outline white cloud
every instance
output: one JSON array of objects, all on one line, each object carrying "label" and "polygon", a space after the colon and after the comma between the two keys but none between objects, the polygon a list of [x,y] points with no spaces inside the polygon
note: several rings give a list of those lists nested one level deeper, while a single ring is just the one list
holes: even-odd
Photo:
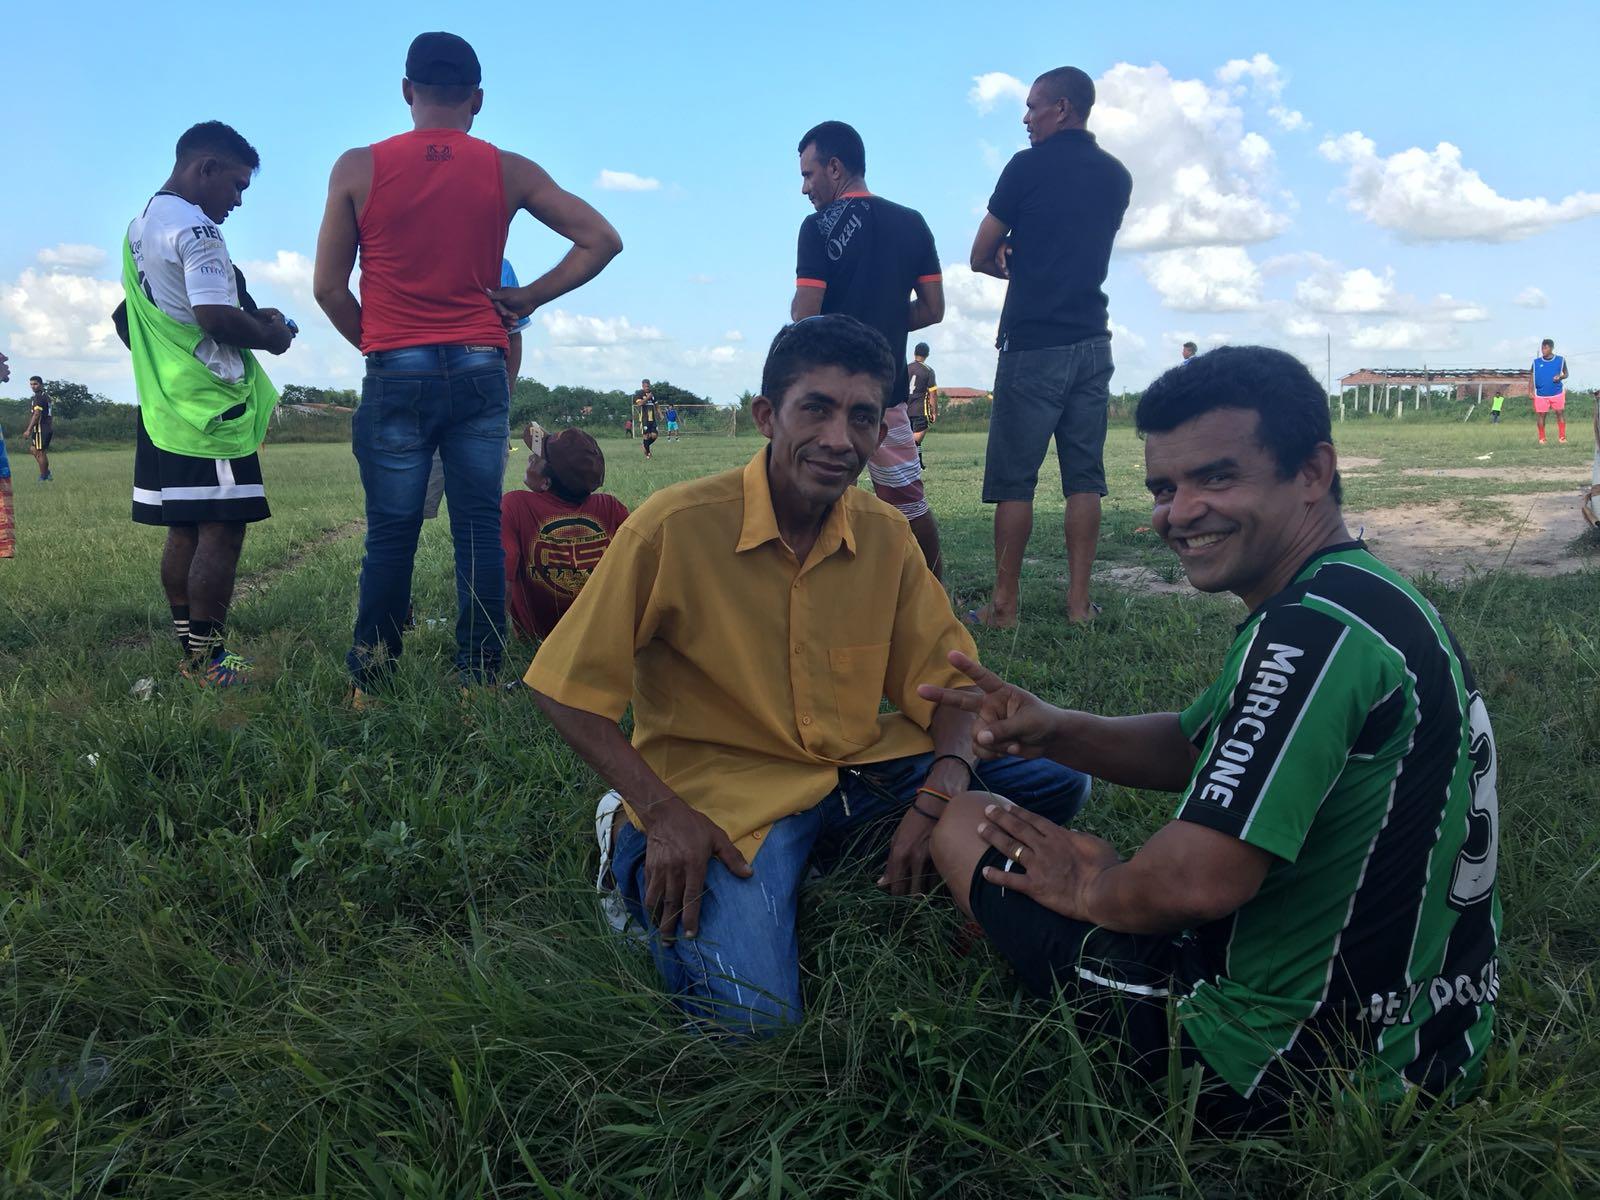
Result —
[{"label": "white cloud", "polygon": [[29,267],[13,282],[0,284],[0,314],[14,325],[7,349],[15,358],[45,359],[68,363],[120,359],[125,353],[111,323],[111,314],[124,297],[120,282],[57,271],[42,272]]},{"label": "white cloud", "polygon": [[92,271],[103,265],[108,257],[104,250],[95,245],[68,243],[60,243],[54,247],[40,250],[37,256],[39,263],[47,267],[65,269],[71,271]]},{"label": "white cloud", "polygon": [[1358,326],[1349,336],[1347,345],[1356,350],[1415,350],[1428,348],[1430,338],[1428,329],[1422,322],[1406,319],[1391,319],[1377,324]]},{"label": "white cloud", "polygon": [[968,93],[968,99],[982,115],[989,113],[1003,100],[1015,103],[1019,106],[1025,104],[1029,86],[1015,77],[1003,72],[994,71],[974,77],[972,86]]},{"label": "white cloud", "polygon": [[659,179],[639,175],[631,172],[602,169],[597,177],[596,186],[604,190],[641,192],[658,190],[662,187]]},{"label": "white cloud", "polygon": [[[268,306],[267,299],[282,301],[292,300],[297,307],[297,312],[285,312],[304,328],[308,319],[317,313],[312,287],[313,263],[309,257],[296,251],[279,249],[270,260],[242,260],[237,264],[244,273],[253,299]],[[357,286],[352,279],[352,289]]]},{"label": "white cloud", "polygon": [[1167,308],[1183,311],[1222,312],[1248,311],[1260,307],[1262,282],[1260,270],[1241,246],[1204,246],[1188,249],[1163,251],[1144,256],[1139,265]]},{"label": "white cloud", "polygon": [[1266,240],[1282,232],[1289,222],[1269,198],[1272,147],[1265,137],[1244,128],[1243,114],[1228,89],[1199,80],[1174,78],[1160,63],[1141,67],[1119,62],[1097,82],[1097,100],[1089,123],[1102,145],[1126,164],[1134,179],[1132,201],[1118,241],[1125,250],[1163,250],[1189,246],[1234,246]]},{"label": "white cloud", "polygon": [[624,316],[603,318],[569,313],[560,309],[541,312],[539,319],[545,328],[552,347],[592,350],[597,348],[663,340],[663,334],[654,326],[635,326]]},{"label": "white cloud", "polygon": [[1415,147],[1381,158],[1373,141],[1358,131],[1324,139],[1318,150],[1327,160],[1348,167],[1344,190],[1350,210],[1408,242],[1449,241],[1512,242],[1560,225],[1600,213],[1600,194],[1576,192],[1556,202],[1540,197],[1517,200],[1500,195],[1476,171],[1463,165],[1459,147],[1442,141],[1431,152]]},{"label": "white cloud", "polygon": [[1309,123],[1300,111],[1289,109],[1281,105],[1274,105],[1268,109],[1268,114],[1284,131],[1295,132],[1309,128]]},{"label": "white cloud", "polygon": [[1393,269],[1388,267],[1381,277],[1365,267],[1342,272],[1326,266],[1296,285],[1295,294],[1296,301],[1313,312],[1344,314],[1376,314],[1396,311],[1398,302],[1393,280]]},{"label": "white cloud", "polygon": [[1475,323],[1489,320],[1491,315],[1487,307],[1476,302],[1458,300],[1447,293],[1441,293],[1435,299],[1432,306],[1434,311],[1449,322],[1458,323]]},{"label": "white cloud", "polygon": [[728,342],[742,342],[744,339],[744,334],[735,328],[724,333],[724,340]]},{"label": "white cloud", "polygon": [[1284,332],[1290,337],[1299,339],[1324,337],[1328,332],[1328,327],[1324,322],[1312,316],[1300,314],[1292,314],[1283,323]]},{"label": "white cloud", "polygon": [[1249,59],[1232,59],[1216,72],[1218,80],[1229,85],[1240,85],[1242,81],[1248,81],[1250,86],[1273,98],[1281,95],[1285,81],[1279,67],[1267,54],[1259,52]]},{"label": "white cloud", "polygon": [[1514,299],[1514,303],[1519,306],[1529,308],[1544,308],[1548,306],[1548,299],[1541,289],[1535,286],[1530,286],[1521,290]]},{"label": "white cloud", "polygon": [[733,346],[729,345],[716,346],[684,350],[681,359],[690,366],[701,366],[733,363],[741,353]]}]

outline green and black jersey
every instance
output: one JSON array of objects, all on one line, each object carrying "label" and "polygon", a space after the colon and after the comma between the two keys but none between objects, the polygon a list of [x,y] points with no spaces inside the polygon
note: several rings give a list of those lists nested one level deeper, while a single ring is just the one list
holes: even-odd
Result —
[{"label": "green and black jersey", "polygon": [[1200,967],[1179,1003],[1180,1024],[1212,1068],[1245,1097],[1250,1096],[1276,1061],[1288,1067],[1354,1066],[1388,1098],[1414,1085],[1436,1094],[1458,1080],[1475,1082],[1492,1029],[1501,910],[1495,882],[1498,835],[1495,744],[1487,713],[1463,655],[1435,609],[1407,582],[1353,541],[1314,555],[1294,581],[1242,624],[1219,678],[1180,718],[1201,755],[1175,815],[1259,846],[1276,857],[1258,894],[1235,914],[1197,929]]}]

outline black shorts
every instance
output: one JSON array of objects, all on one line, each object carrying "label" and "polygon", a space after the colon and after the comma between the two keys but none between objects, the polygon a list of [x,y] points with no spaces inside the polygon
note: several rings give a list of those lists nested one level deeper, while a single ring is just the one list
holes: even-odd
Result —
[{"label": "black shorts", "polygon": [[30,439],[31,449],[35,451],[48,451],[53,439],[53,428],[36,427]]},{"label": "black shorts", "polygon": [[254,453],[238,459],[208,459],[191,457],[161,450],[150,441],[141,418],[137,426],[133,489],[132,519],[138,523],[163,526],[216,522],[256,522],[270,517],[258,455]]},{"label": "black shorts", "polygon": [[1068,346],[1001,352],[997,367],[982,493],[983,503],[1033,499],[1040,467],[1052,436],[1055,440],[1064,496],[1086,493],[1107,494],[1103,462],[1110,380],[1114,371],[1109,336],[1088,339]]},{"label": "black shorts", "polygon": [[908,412],[910,427],[914,433],[927,431],[929,424],[925,409],[920,405],[911,405]]},{"label": "black shorts", "polygon": [[1203,1070],[1202,1115],[1213,1128],[1260,1128],[1284,1120],[1286,1088],[1275,1080],[1246,1100],[1213,1072],[1187,1035],[1173,1028],[1168,999],[1185,994],[1204,971],[1195,935],[1137,935],[1114,932],[1055,913],[1022,894],[984,879],[984,867],[1024,871],[991,846],[976,866],[968,894],[972,915],[1029,991],[1046,1000],[1062,994],[1074,1010],[1083,1038],[1109,1038],[1118,1048],[1118,1062],[1151,1083],[1163,1079],[1171,1068],[1185,1071],[1196,1064]]},{"label": "black shorts", "polygon": [[651,443],[658,439],[657,427],[653,424],[649,424],[644,427],[642,436],[642,440],[647,443]]}]

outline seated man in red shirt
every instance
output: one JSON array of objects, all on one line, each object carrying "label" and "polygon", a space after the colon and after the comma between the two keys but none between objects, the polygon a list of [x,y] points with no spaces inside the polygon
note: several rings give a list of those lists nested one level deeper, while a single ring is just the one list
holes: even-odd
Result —
[{"label": "seated man in red shirt", "polygon": [[594,492],[604,481],[605,461],[596,440],[586,432],[573,428],[545,437],[532,426],[525,435],[530,451],[524,491],[506,493],[501,498],[502,530],[507,586],[507,608],[519,634],[530,641],[547,637],[581,591],[629,510],[613,496]]}]

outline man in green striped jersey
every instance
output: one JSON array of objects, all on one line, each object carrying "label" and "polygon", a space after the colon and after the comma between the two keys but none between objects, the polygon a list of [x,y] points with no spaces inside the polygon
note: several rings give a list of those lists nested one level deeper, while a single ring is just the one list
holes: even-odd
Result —
[{"label": "man in green striped jersey", "polygon": [[1431,604],[1347,532],[1325,394],[1306,368],[1289,354],[1258,347],[1224,347],[1195,358],[1152,383],[1137,409],[1157,529],[1200,591],[1235,593],[1249,610],[1216,680],[1185,711],[1109,718],[1055,708],[961,657],[980,693],[923,688],[926,698],[976,711],[975,753],[1045,755],[1109,782],[1181,793],[1173,819],[1124,862],[1107,841],[1060,827],[994,796],[969,792],[950,803],[935,832],[934,858],[953,895],[1036,993],[1068,992],[1092,1031],[1114,1033],[1141,1074],[1156,1079],[1174,1062],[1203,1069],[1205,1118],[1215,1126],[1254,1126],[1281,1120],[1296,1088],[1352,1085],[1385,1100],[1416,1087],[1429,1095],[1461,1095],[1479,1080],[1499,986],[1496,753],[1488,715],[1465,658]]}]

